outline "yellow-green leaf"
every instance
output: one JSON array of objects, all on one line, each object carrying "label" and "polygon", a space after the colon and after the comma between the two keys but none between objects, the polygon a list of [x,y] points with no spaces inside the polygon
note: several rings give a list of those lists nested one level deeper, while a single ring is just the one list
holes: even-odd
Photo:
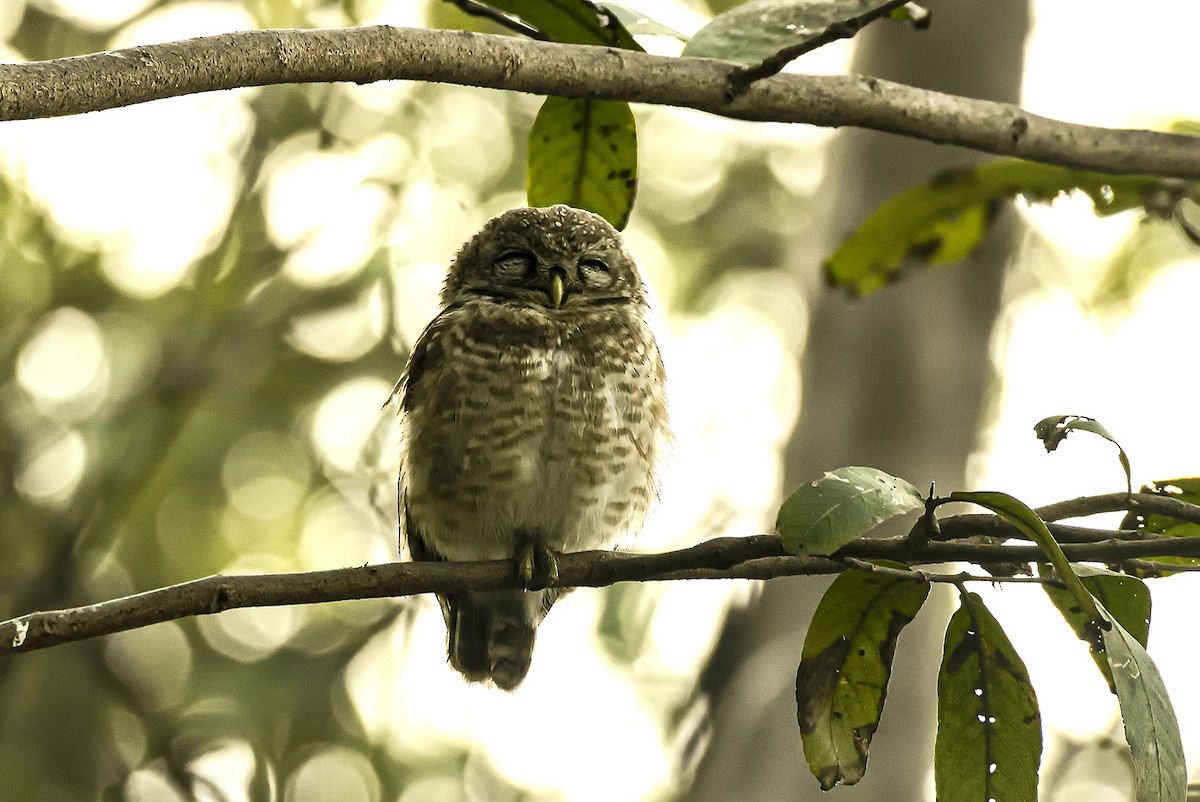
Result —
[{"label": "yellow-green leaf", "polygon": [[[1104,215],[1139,207],[1162,195],[1163,179],[1143,176],[1118,176],[1015,160],[997,160],[946,173],[929,182],[908,189],[881,203],[841,244],[825,263],[826,276],[832,285],[847,288],[856,295],[867,295],[894,279],[901,266],[910,259],[932,265],[959,260],[973,252],[987,232],[999,201],[1019,195],[1034,201],[1048,201],[1065,192],[1080,191],[1092,198],[1097,214]],[[1194,187],[1176,193],[1195,194]]]},{"label": "yellow-green leaf", "polygon": [[527,171],[527,197],[530,206],[546,206],[563,203],[599,214],[620,230],[624,227],[632,210],[637,181],[637,139],[634,118],[628,104],[620,101],[613,101],[549,97],[543,104],[530,132]]}]

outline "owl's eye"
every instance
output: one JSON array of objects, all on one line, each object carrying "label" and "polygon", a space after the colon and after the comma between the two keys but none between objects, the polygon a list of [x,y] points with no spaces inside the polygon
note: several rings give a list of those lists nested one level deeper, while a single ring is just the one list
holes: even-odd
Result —
[{"label": "owl's eye", "polygon": [[534,258],[532,254],[526,251],[518,250],[511,250],[503,253],[493,261],[493,266],[496,276],[502,280],[509,281],[518,281],[528,276],[534,269]]},{"label": "owl's eye", "polygon": [[610,286],[614,280],[609,265],[601,259],[593,257],[589,257],[580,261],[579,266],[580,281],[587,287],[601,289]]}]

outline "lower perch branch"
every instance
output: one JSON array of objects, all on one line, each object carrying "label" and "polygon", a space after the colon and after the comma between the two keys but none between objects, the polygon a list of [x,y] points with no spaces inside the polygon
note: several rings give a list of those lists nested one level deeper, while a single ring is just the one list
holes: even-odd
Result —
[{"label": "lower perch branch", "polygon": [[[237,608],[300,604],[517,587],[515,568],[511,561],[393,563],[300,573],[228,576],[217,575],[86,606],[23,615],[0,623],[0,655],[8,655],[142,627],[156,623]],[[656,554],[585,552],[561,555],[558,587],[601,587],[627,581],[655,581],[701,579],[768,579],[784,576],[836,574],[848,568],[847,560],[888,559],[916,566],[952,562],[983,563],[1021,563],[1044,559],[1037,546],[962,542],[932,542],[914,552],[907,538],[860,539],[846,545],[833,557],[788,555],[777,535],[717,538],[686,549]],[[1200,538],[1147,537],[1128,538],[1115,531],[1112,540],[1063,544],[1063,550],[1072,562],[1118,563],[1126,560],[1170,556],[1200,557]]]}]

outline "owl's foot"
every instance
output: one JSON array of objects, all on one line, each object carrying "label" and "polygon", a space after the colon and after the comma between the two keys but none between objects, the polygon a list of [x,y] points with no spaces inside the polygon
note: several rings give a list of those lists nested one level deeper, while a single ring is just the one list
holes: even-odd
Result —
[{"label": "owl's foot", "polygon": [[516,564],[518,579],[525,590],[542,590],[557,582],[559,577],[558,555],[539,538],[531,536],[522,541],[517,547],[514,557]]}]

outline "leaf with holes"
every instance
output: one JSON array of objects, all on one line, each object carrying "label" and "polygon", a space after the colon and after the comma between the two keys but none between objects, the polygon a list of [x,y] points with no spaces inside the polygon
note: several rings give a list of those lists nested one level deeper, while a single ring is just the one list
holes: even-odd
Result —
[{"label": "leaf with holes", "polygon": [[[1135,577],[1080,565],[1072,566],[1083,584],[1091,594],[1143,647],[1147,644],[1151,611],[1151,599],[1149,590],[1144,583]],[[1069,591],[1057,586],[1043,585],[1044,590],[1080,639],[1087,643],[1098,668],[1104,676],[1111,690],[1116,693],[1110,668],[1099,638],[1099,632]]]},{"label": "leaf with holes", "polygon": [[935,744],[935,784],[937,802],[976,802],[993,799],[1014,802],[1037,802],[1038,769],[1042,742],[1040,714],[1035,693],[1022,660],[978,595],[970,592],[961,596],[961,603],[947,627],[942,664],[938,679],[938,727]]},{"label": "leaf with holes", "polygon": [[826,473],[822,478],[797,488],[781,506],[776,523],[776,532],[781,535],[784,547],[794,554],[827,555],[891,518],[924,507],[924,501],[919,491],[908,482],[873,468],[861,467],[845,467]]},{"label": "leaf with holes", "polygon": [[1141,644],[1110,615],[1103,611],[1111,627],[1103,631],[1103,641],[1120,706],[1126,739],[1133,757],[1136,802],[1183,802],[1187,792],[1187,771],[1177,719],[1160,674]]},{"label": "leaf with holes", "polygon": [[856,570],[842,572],[824,594],[807,631],[796,680],[797,716],[806,758],[811,771],[825,791],[839,784],[853,785],[865,774],[869,746],[881,715],[897,639],[903,628],[912,621],[930,592],[928,584],[915,577],[911,579]]},{"label": "leaf with holes", "polygon": [[624,228],[631,212],[637,184],[637,142],[634,118],[627,102],[548,97],[539,111],[529,136],[527,175],[527,195],[530,206],[545,206],[562,203],[594,212],[602,216],[619,229]]}]

